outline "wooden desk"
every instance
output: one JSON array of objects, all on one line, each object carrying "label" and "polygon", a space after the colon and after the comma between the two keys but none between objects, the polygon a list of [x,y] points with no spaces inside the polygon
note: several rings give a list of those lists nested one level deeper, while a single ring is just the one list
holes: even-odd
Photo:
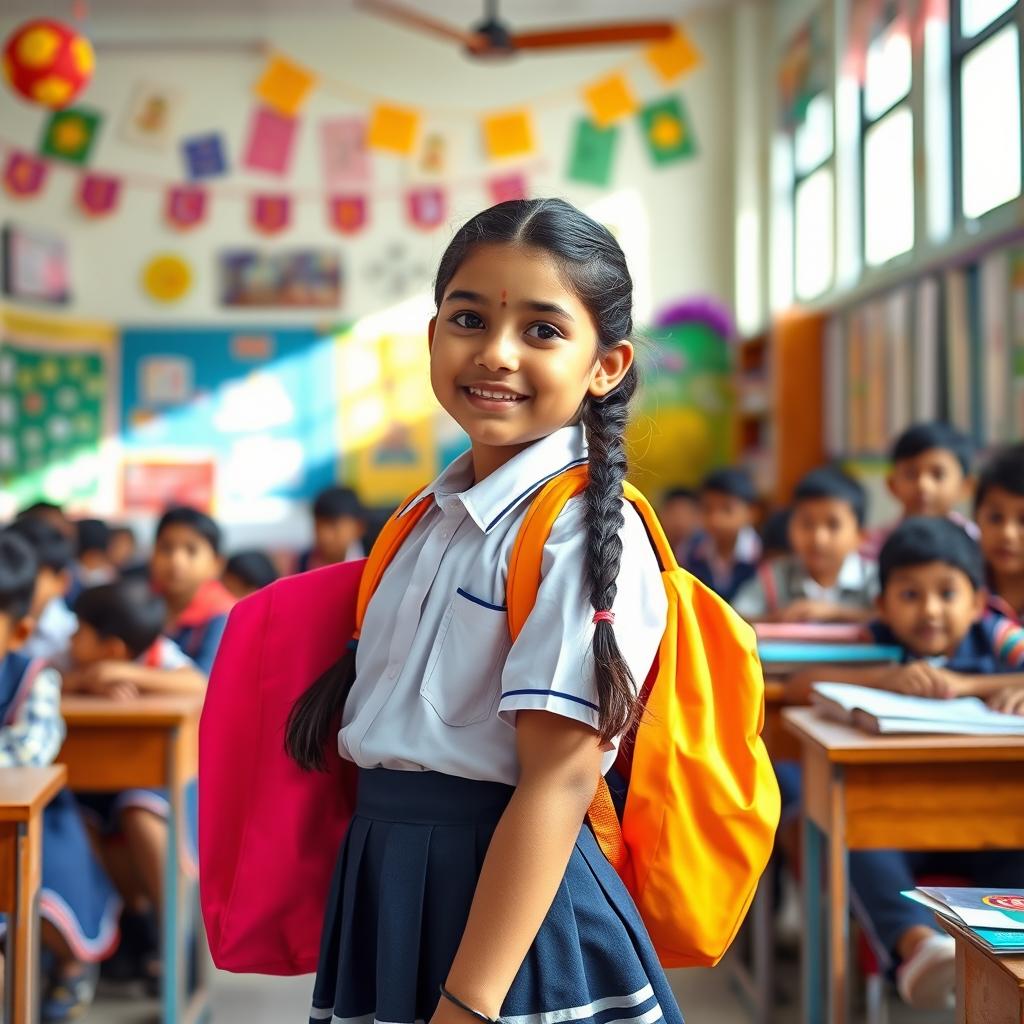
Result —
[{"label": "wooden desk", "polygon": [[[782,711],[783,721],[802,744],[804,841],[803,880],[807,925],[804,944],[804,1021],[808,1024],[847,1024],[849,940],[848,850],[855,849],[958,850],[1024,848],[1024,814],[1008,813],[1008,809],[1024,807],[1024,737],[915,736],[879,737],[825,719],[813,708],[787,708]],[[821,906],[822,865],[827,865],[828,899]]]},{"label": "wooden desk", "polygon": [[936,915],[938,922],[956,941],[957,1008],[956,1013],[957,1024],[1024,1024],[1024,955],[997,956],[986,948],[967,930],[941,915]]},{"label": "wooden desk", "polygon": [[7,927],[4,998],[5,1010],[4,1019],[17,1024],[33,1024],[38,1018],[38,1001],[35,983],[38,963],[37,954],[39,939],[38,914],[38,895],[41,884],[42,822],[43,811],[65,784],[67,770],[62,766],[6,768],[0,773],[0,912],[7,914]]},{"label": "wooden desk", "polygon": [[[185,893],[180,856],[180,842],[185,833],[183,790],[186,782],[196,774],[198,724],[203,701],[201,696],[153,696],[119,703],[89,696],[68,696],[61,702],[68,733],[59,761],[67,765],[69,786],[76,791],[113,791],[139,787],[166,787],[170,803],[164,885],[162,1014],[165,1024],[196,1021],[205,1015],[205,993],[200,988],[189,1002],[185,992]],[[196,925],[197,942],[202,926]]]}]

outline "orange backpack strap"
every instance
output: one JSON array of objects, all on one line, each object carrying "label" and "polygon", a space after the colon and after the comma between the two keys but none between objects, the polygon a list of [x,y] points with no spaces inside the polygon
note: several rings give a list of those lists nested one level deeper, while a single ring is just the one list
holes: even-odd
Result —
[{"label": "orange backpack strap", "polygon": [[413,505],[422,488],[409,495],[386,522],[372,548],[362,575],[357,598],[356,623],[353,640],[358,640],[367,607],[384,573],[405,539],[432,504],[432,500],[422,500]]},{"label": "orange backpack strap", "polygon": [[[534,498],[519,530],[511,553],[506,591],[510,636],[515,640],[534,606],[541,581],[543,550],[555,522],[569,500],[583,492],[590,481],[586,465],[567,470],[546,484]],[[619,874],[625,869],[628,855],[619,820],[606,782],[602,777],[588,812],[589,822],[603,853]],[[663,569],[676,568],[675,557],[653,510],[646,498],[630,485],[624,484],[624,495],[637,509],[644,522]]]}]

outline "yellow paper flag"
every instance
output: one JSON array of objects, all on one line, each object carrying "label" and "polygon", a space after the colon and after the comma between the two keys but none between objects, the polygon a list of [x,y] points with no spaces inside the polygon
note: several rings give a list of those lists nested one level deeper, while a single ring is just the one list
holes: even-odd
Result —
[{"label": "yellow paper flag", "polygon": [[299,65],[281,56],[273,56],[255,87],[255,94],[274,110],[287,117],[295,117],[316,81],[316,76]]},{"label": "yellow paper flag", "polygon": [[529,112],[525,110],[515,110],[487,116],[483,118],[483,129],[486,152],[489,158],[496,159],[529,155],[534,151],[534,136]]},{"label": "yellow paper flag", "polygon": [[407,156],[411,154],[415,146],[419,126],[420,116],[417,111],[383,104],[374,107],[368,133],[368,143],[369,147],[399,155]]},{"label": "yellow paper flag", "polygon": [[645,57],[664,83],[670,83],[699,66],[702,62],[701,54],[683,28],[678,26],[675,34],[665,42],[655,44],[647,49]]},{"label": "yellow paper flag", "polygon": [[584,90],[584,96],[589,106],[593,122],[601,129],[608,127],[617,121],[634,113],[637,108],[637,101],[624,74],[616,73],[594,83]]}]

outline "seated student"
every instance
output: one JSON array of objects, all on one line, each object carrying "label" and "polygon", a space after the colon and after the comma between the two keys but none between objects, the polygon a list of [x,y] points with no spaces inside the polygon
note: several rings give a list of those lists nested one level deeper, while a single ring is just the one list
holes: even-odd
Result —
[{"label": "seated student", "polygon": [[[114,700],[135,698],[141,693],[203,693],[207,679],[171,639],[161,635],[166,617],[166,602],[142,580],[124,580],[83,591],[74,607],[80,623],[64,666],[65,690],[92,693]],[[122,923],[123,938],[116,966],[122,978],[142,978],[154,986],[159,977],[157,928],[147,911],[161,911],[169,803],[164,789],[133,789],[118,793],[95,793],[79,797],[82,805],[104,836],[123,835],[125,844],[106,846],[107,865],[127,904]],[[191,838],[188,854],[194,865],[195,854]],[[195,820],[189,822],[191,837],[196,833]]]},{"label": "seated student", "polygon": [[732,602],[737,612],[752,621],[819,622],[862,622],[869,618],[878,592],[876,567],[857,554],[866,513],[866,496],[860,484],[837,468],[823,467],[806,474],[795,488],[788,533],[793,554],[761,564],[755,577],[742,586]]},{"label": "seated student", "polygon": [[20,650],[25,657],[50,659],[66,651],[77,625],[77,620],[65,601],[72,584],[71,567],[73,559],[73,550],[70,540],[43,517],[27,517],[17,521],[8,528],[24,539],[34,550],[38,564],[35,592],[30,612],[36,628]]},{"label": "seated student", "polygon": [[1024,445],[1017,444],[996,454],[981,473],[975,498],[975,518],[980,530],[980,545],[985,558],[989,590],[989,609],[1021,624],[1024,617]]},{"label": "seated student", "polygon": [[76,531],[75,526],[67,517],[61,506],[50,502],[40,501],[23,508],[16,515],[15,522],[20,522],[26,519],[43,519],[73,542],[76,537]]},{"label": "seated student", "polygon": [[333,486],[321,492],[314,501],[313,510],[315,540],[313,548],[300,556],[296,571],[303,572],[340,562],[356,560],[366,555],[362,542],[367,530],[367,518],[366,511],[355,491],[349,487]]},{"label": "seated student", "polygon": [[752,525],[756,495],[754,485],[747,471],[737,466],[714,471],[705,478],[700,490],[700,502],[703,526],[691,543],[683,561],[684,568],[727,601],[731,601],[741,586],[754,575],[761,555],[761,541]]},{"label": "seated student", "polygon": [[[62,790],[45,810],[43,820],[42,882],[39,905],[42,939],[53,963],[46,976],[41,1011],[43,1021],[67,1021],[84,1012],[94,997],[99,961],[109,954],[117,938],[117,918],[120,906],[116,893],[94,857],[74,798],[68,789]],[[31,546],[19,535],[10,530],[0,533],[0,769],[23,766],[44,766],[55,762],[66,735],[60,713],[61,680],[57,672],[42,661],[26,658],[18,649],[34,629],[28,613],[36,579],[36,559]],[[0,933],[7,927],[0,917]]]},{"label": "seated student", "polygon": [[768,514],[763,523],[760,532],[762,544],[762,564],[793,553],[789,537],[789,525],[792,512],[791,505],[776,509]]},{"label": "seated student", "polygon": [[239,600],[269,585],[279,578],[279,574],[273,562],[268,555],[261,551],[253,550],[237,553],[227,560],[222,581],[233,597]]},{"label": "seated student", "polygon": [[676,487],[665,492],[658,511],[658,516],[670,544],[678,559],[682,559],[689,544],[699,529],[701,521],[699,496],[694,489],[683,487]]},{"label": "seated student", "polygon": [[183,506],[168,510],[159,521],[151,564],[153,587],[166,599],[168,612],[165,631],[208,677],[227,621],[228,614],[235,600],[220,581],[223,565],[220,554],[221,530],[211,517],[191,507]]},{"label": "seated student", "polygon": [[116,576],[117,572],[108,552],[110,544],[111,531],[106,523],[97,519],[84,519],[77,522],[77,561],[75,575],[82,589],[111,582]]},{"label": "seated student", "polygon": [[[902,518],[917,516],[939,516],[949,518],[976,539],[979,534],[976,526],[957,511],[956,506],[968,499],[972,487],[971,464],[974,452],[973,444],[968,436],[945,422],[935,421],[915,424],[905,430],[896,440],[891,451],[892,468],[887,480],[889,490],[902,506]],[[897,524],[891,523],[868,531],[861,549],[864,556],[877,561],[882,546]]]},{"label": "seated student", "polygon": [[107,557],[110,564],[118,574],[139,564],[139,558],[136,539],[134,531],[129,526],[115,526],[110,528],[107,550]]}]

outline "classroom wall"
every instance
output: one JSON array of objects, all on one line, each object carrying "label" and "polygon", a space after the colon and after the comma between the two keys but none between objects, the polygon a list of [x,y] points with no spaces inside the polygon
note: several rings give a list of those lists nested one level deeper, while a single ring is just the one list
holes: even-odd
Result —
[{"label": "classroom wall", "polygon": [[[178,134],[223,131],[232,161],[238,161],[254,101],[250,89],[266,63],[258,49],[210,45],[217,40],[268,41],[312,69],[378,97],[427,108],[501,109],[588,83],[638,51],[607,49],[486,64],[472,63],[450,45],[346,9],[346,16],[295,14],[249,18],[165,14],[125,15],[123,6],[115,22],[104,22],[101,9],[94,11],[88,27],[98,42],[98,73],[82,101],[107,115],[90,162],[92,168],[175,179],[183,174],[180,152],[151,153],[121,141],[118,124],[131,89],[142,80],[180,87],[185,97]],[[540,166],[530,173],[532,194],[562,194],[616,227],[632,261],[641,322],[663,304],[694,293],[731,300],[731,214],[732,144],[729,122],[730,36],[727,10],[700,12],[685,23],[706,60],[680,87],[694,122],[700,152],[696,160],[654,168],[634,123],[624,125],[612,189],[567,184],[564,175],[572,129],[584,108],[574,96],[536,111]],[[42,198],[17,202],[0,194],[2,218],[58,228],[72,245],[74,299],[68,313],[120,323],[251,321],[251,314],[223,309],[217,302],[215,256],[224,246],[259,245],[260,239],[247,225],[247,203],[235,198],[214,199],[207,224],[182,235],[162,221],[163,194],[144,188],[126,188],[117,214],[94,222],[82,215],[73,204],[74,171],[55,166]],[[292,229],[270,243],[276,247],[325,245],[342,249],[345,288],[342,306],[325,318],[349,320],[379,310],[428,283],[440,253],[456,225],[489,202],[482,182],[489,169],[480,152],[476,119],[456,114],[434,118],[458,150],[454,178],[477,179],[452,194],[448,223],[429,233],[406,227],[401,203],[392,198],[373,203],[370,228],[351,240],[328,229],[320,199],[298,203]],[[235,170],[229,185],[319,189],[321,181],[317,124],[322,116],[368,110],[358,99],[316,89],[307,105],[291,173],[286,179]],[[193,265],[192,293],[172,307],[157,306],[139,287],[140,268],[149,257],[164,250],[180,253]],[[0,89],[0,135],[30,148],[41,135],[45,114]],[[376,187],[392,190],[406,182],[404,161],[376,156]],[[632,78],[645,100],[677,89],[661,85],[644,65]],[[376,269],[395,261],[395,245],[408,272],[401,290]],[[132,39],[176,41],[174,49],[132,49]],[[310,314],[272,311],[265,320],[309,322]],[[37,13],[67,17],[66,4],[40,4]],[[0,17],[3,37],[24,18]],[[102,43],[117,38],[116,49]]]}]

